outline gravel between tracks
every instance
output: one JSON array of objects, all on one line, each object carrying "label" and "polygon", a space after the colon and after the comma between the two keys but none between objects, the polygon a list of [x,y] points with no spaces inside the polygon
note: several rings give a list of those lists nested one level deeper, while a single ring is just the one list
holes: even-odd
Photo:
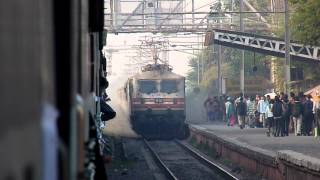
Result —
[{"label": "gravel between tracks", "polygon": [[160,158],[166,165],[175,175],[179,180],[218,180],[223,178],[206,166],[202,164],[196,159],[183,149],[177,144],[173,141],[149,141],[149,143],[159,156]]},{"label": "gravel between tracks", "polygon": [[[161,170],[156,164],[153,160],[151,154],[145,146],[142,140],[136,139],[124,139],[120,140],[115,140],[114,143],[115,144],[114,149],[115,152],[113,162],[109,165],[107,165],[107,172],[109,180],[162,180],[166,179]],[[118,153],[122,151],[120,146],[121,142],[122,140],[123,148],[123,153]]]}]

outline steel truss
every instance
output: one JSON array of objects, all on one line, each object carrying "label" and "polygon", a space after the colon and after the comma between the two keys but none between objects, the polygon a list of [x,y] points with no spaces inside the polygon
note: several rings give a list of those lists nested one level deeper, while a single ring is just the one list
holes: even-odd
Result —
[{"label": "steel truss", "polygon": [[[285,57],[285,41],[282,39],[245,33],[231,31],[221,30],[215,30],[206,34],[206,38],[205,45],[209,45],[213,43],[225,46],[254,51],[279,57]],[[320,47],[316,47],[307,45],[300,44],[293,41],[290,45],[290,54],[292,59],[299,60],[311,60],[320,62],[320,54],[319,49]]]},{"label": "steel truss", "polygon": [[[240,14],[240,11],[227,11],[221,12],[217,9],[220,4],[220,0],[213,0],[211,4],[208,4],[208,12],[205,11],[197,12],[192,7],[192,11],[186,9],[190,2],[185,0],[105,0],[105,29],[110,33],[157,33],[174,33],[181,32],[200,33],[202,34],[213,28],[223,26],[223,29],[229,29],[234,30],[238,28],[239,23],[235,14]],[[255,30],[265,30],[270,26],[266,20],[261,14],[278,13],[282,13],[281,11],[277,12],[260,12],[255,9],[245,0],[247,6],[249,11],[241,12],[251,16],[246,17],[247,22],[253,21],[260,24],[259,26],[252,28]],[[125,9],[131,5],[129,12]],[[166,4],[172,3],[169,9]],[[253,27],[247,27],[246,30],[249,30]]]}]

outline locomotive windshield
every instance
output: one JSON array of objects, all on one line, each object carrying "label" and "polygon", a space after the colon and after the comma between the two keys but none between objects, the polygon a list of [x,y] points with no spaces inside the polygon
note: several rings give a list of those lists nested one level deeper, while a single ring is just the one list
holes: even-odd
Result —
[{"label": "locomotive windshield", "polygon": [[156,81],[144,80],[145,81],[141,81],[137,82],[139,83],[139,91],[142,93],[146,93],[148,94],[157,92],[157,90]]},{"label": "locomotive windshield", "polygon": [[168,94],[172,93],[177,92],[177,82],[174,80],[162,80],[161,83],[161,90],[159,91],[166,93],[170,93]]}]

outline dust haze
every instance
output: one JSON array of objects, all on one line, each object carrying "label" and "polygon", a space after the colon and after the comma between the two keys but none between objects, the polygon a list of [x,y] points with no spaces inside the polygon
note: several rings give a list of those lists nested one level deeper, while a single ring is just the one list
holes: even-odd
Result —
[{"label": "dust haze", "polygon": [[129,108],[127,104],[127,101],[125,97],[125,93],[123,89],[128,78],[129,77],[123,77],[109,76],[108,79],[110,86],[107,90],[107,94],[111,99],[111,101],[107,102],[116,112],[117,113],[115,118],[111,120],[106,122],[106,127],[104,130],[105,134],[110,135],[108,136],[123,137],[138,137],[138,136],[131,127],[130,118]]},{"label": "dust haze", "polygon": [[193,93],[188,93],[186,96],[186,122],[193,123],[193,124],[206,122],[206,112],[204,107],[203,104],[208,95],[208,93],[206,92],[201,92],[197,93],[191,92]]}]

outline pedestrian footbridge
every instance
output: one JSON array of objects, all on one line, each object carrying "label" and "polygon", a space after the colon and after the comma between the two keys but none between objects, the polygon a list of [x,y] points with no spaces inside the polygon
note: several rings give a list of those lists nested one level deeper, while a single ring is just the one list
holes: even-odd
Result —
[{"label": "pedestrian footbridge", "polygon": [[[241,49],[253,51],[274,56],[281,57],[285,57],[285,42],[283,39],[266,36],[264,36],[248,33],[238,32],[234,31],[222,30],[214,29],[216,30],[211,31],[206,34],[206,38],[205,45],[219,44],[220,45]],[[297,60],[310,60],[320,62],[320,53],[319,51],[320,47],[316,47],[302,44],[294,42],[290,42],[290,54],[292,59]]]}]

